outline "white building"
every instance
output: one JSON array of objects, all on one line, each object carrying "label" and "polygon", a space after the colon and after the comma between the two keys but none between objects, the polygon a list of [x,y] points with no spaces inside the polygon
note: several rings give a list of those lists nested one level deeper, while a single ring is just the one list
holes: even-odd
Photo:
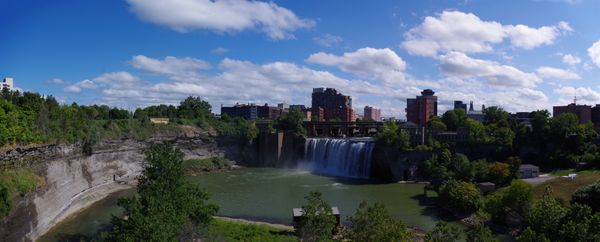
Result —
[{"label": "white building", "polygon": [[10,90],[13,90],[14,84],[13,78],[9,77],[5,77],[2,82],[1,85],[2,89],[6,88]]}]

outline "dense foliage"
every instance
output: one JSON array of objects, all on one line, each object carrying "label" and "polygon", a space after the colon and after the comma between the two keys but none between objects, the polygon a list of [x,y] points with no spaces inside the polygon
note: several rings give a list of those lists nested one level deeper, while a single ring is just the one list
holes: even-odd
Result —
[{"label": "dense foliage", "polygon": [[500,189],[489,195],[485,199],[485,211],[490,214],[492,221],[499,224],[506,224],[507,216],[511,216],[523,220],[523,216],[526,212],[533,197],[531,185],[523,181],[518,180],[514,180],[510,186]]},{"label": "dense foliage", "polygon": [[290,232],[272,228],[265,225],[244,224],[235,222],[221,221],[216,219],[208,226],[207,233],[201,241],[218,242],[224,241],[233,242],[245,242],[249,241],[272,242],[295,242],[299,239]]},{"label": "dense foliage", "polygon": [[332,214],[332,208],[322,197],[322,193],[312,191],[305,198],[308,202],[302,207],[303,215],[303,219],[300,220],[298,226],[298,233],[302,241],[314,242],[315,241],[330,241],[332,238],[334,230],[337,224],[335,218]]},{"label": "dense foliage", "polygon": [[572,196],[571,202],[576,203],[583,204],[588,206],[595,212],[600,212],[600,180],[594,183],[581,188],[576,191]]},{"label": "dense foliage", "polygon": [[159,145],[154,145],[147,150],[145,161],[145,168],[138,180],[137,195],[129,198],[120,199],[118,204],[124,208],[124,218],[112,217],[113,229],[108,240],[119,241],[176,241],[178,237],[187,235],[184,229],[188,227],[202,227],[208,224],[217,210],[217,206],[207,203],[208,194],[195,185],[185,181],[182,165],[183,159],[183,153],[167,143]]},{"label": "dense foliage", "polygon": [[379,241],[383,242],[402,241],[412,241],[413,234],[406,226],[403,222],[392,217],[388,212],[384,205],[380,203],[375,203],[370,206],[365,202],[362,202],[353,216],[348,217],[348,221],[350,223],[344,237],[351,241]]},{"label": "dense foliage", "polygon": [[499,242],[499,239],[494,236],[491,230],[484,225],[482,224],[478,224],[470,228],[465,230],[466,238],[466,242]]},{"label": "dense foliage", "polygon": [[382,130],[378,133],[377,140],[378,143],[383,144],[389,147],[393,147],[405,151],[410,150],[411,146],[410,140],[410,136],[407,131],[401,129],[399,125],[394,121],[387,121],[383,126]]},{"label": "dense foliage", "polygon": [[425,242],[451,242],[458,241],[461,237],[461,231],[457,227],[450,225],[446,222],[442,221],[438,221],[435,226],[434,229],[428,232],[425,237]]},{"label": "dense foliage", "polygon": [[462,213],[468,213],[473,212],[478,210],[481,205],[482,200],[479,188],[475,184],[467,182],[463,182],[452,180],[444,184],[440,189],[439,196],[439,200],[444,202],[442,203],[452,210]]},{"label": "dense foliage", "polygon": [[275,129],[280,130],[289,131],[293,131],[299,134],[306,134],[306,131],[302,124],[305,118],[305,114],[298,108],[290,108],[288,113],[283,113],[279,118],[274,121],[273,126]]}]

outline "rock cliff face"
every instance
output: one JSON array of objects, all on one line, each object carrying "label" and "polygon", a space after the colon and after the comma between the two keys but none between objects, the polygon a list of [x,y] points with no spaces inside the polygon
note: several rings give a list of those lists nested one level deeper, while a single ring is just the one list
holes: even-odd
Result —
[{"label": "rock cliff face", "polygon": [[14,149],[0,155],[0,163],[10,162],[33,169],[37,174],[45,179],[45,186],[16,201],[10,213],[0,221],[0,241],[34,241],[63,219],[72,214],[115,191],[132,187],[143,166],[143,150],[151,144],[156,142],[169,141],[182,150],[187,158],[201,158],[217,156],[224,156],[242,164],[254,162],[256,148],[249,144],[236,139],[224,139],[208,133],[196,132],[166,137],[157,137],[146,141],[124,140],[115,140],[102,142],[91,146],[91,150],[83,145],[55,145],[26,149]]}]

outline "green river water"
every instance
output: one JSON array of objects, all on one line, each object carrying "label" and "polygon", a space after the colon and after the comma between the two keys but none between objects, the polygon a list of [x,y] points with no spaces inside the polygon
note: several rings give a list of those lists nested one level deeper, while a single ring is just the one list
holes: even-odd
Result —
[{"label": "green river water", "polygon": [[[274,223],[290,224],[292,219],[292,208],[301,206],[304,202],[304,197],[311,191],[320,191],[331,205],[339,208],[343,219],[352,214],[362,200],[371,202],[378,201],[384,203],[392,215],[402,220],[410,226],[418,227],[427,230],[432,229],[437,219],[436,209],[421,205],[420,201],[424,185],[420,184],[388,184],[367,180],[347,179],[315,175],[305,171],[267,168],[246,168],[232,171],[215,173],[189,178],[192,182],[197,183],[208,191],[211,196],[211,201],[220,207],[218,214],[224,216],[243,218]],[[63,241],[67,240],[76,241],[87,236],[92,236],[109,224],[111,215],[118,215],[122,212],[116,204],[119,197],[132,195],[135,191],[129,190],[112,194],[108,197],[56,226],[38,241]]]}]

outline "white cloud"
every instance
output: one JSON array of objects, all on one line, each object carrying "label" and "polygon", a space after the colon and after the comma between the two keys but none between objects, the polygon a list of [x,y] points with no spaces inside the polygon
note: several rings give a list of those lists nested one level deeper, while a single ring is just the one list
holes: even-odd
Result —
[{"label": "white cloud", "polygon": [[541,67],[536,70],[536,71],[541,77],[546,78],[552,78],[564,80],[577,80],[582,78],[578,75],[578,74],[571,71],[557,68],[549,67]]},{"label": "white cloud", "polygon": [[572,31],[572,29],[567,22],[561,21],[555,26],[543,26],[539,28],[533,28],[522,24],[514,25],[506,25],[493,21],[484,21],[474,14],[457,11],[445,11],[437,16],[427,16],[421,24],[405,33],[405,41],[400,45],[413,55],[434,56],[439,52],[457,51],[467,53],[472,53],[489,52],[493,50],[493,44],[498,44],[504,41],[504,39],[509,39],[512,46],[525,49],[531,49],[543,45],[552,44],[557,37],[562,33]]},{"label": "white cloud", "polygon": [[188,57],[184,58],[179,58],[171,56],[166,56],[163,60],[155,59],[142,55],[137,55],[132,58],[131,63],[135,68],[144,71],[157,74],[171,75],[181,77],[186,77],[193,76],[197,75],[197,70],[206,70],[212,68],[211,64],[205,61]]},{"label": "white cloud", "polygon": [[587,50],[589,56],[594,63],[599,67],[600,67],[600,40],[596,42]]},{"label": "white cloud", "polygon": [[128,72],[120,71],[122,72],[113,72],[105,73],[100,76],[93,79],[94,81],[107,84],[114,84],[118,85],[123,84],[129,84],[137,82],[141,79],[135,76]]},{"label": "white cloud", "polygon": [[317,44],[326,47],[330,47],[338,45],[343,41],[342,37],[334,35],[328,34],[324,34],[320,36],[318,36],[313,38],[313,41]]},{"label": "white cloud", "polygon": [[48,83],[57,84],[66,84],[66,81],[63,80],[59,78],[54,78],[52,79],[47,81]]},{"label": "white cloud", "polygon": [[554,92],[559,95],[558,102],[563,104],[572,102],[574,97],[577,97],[578,103],[593,104],[600,103],[600,93],[590,88],[586,87],[577,87],[566,86],[555,89]]},{"label": "white cloud", "polygon": [[457,52],[450,52],[444,55],[441,55],[438,59],[440,63],[439,66],[442,73],[447,76],[462,78],[474,78],[495,86],[510,87],[524,87],[531,88],[536,86],[542,80],[534,73],[526,73],[514,67],[491,61],[472,58],[463,53]]},{"label": "white cloud", "polygon": [[229,52],[229,49],[227,48],[220,47],[213,49],[211,52],[214,54],[223,54]]},{"label": "white cloud", "polygon": [[82,91],[82,89],[94,89],[98,86],[92,81],[87,79],[82,81],[81,81],[71,85],[66,86],[63,90],[67,92],[78,93]]},{"label": "white cloud", "polygon": [[166,1],[144,0],[126,0],[131,6],[131,10],[142,20],[169,27],[177,31],[186,32],[198,29],[206,29],[218,32],[237,32],[250,29],[258,29],[266,34],[273,39],[280,39],[293,38],[293,32],[298,29],[311,28],[316,23],[312,20],[299,18],[290,10],[279,6],[273,2],[269,2],[242,0],[176,0]]},{"label": "white cloud", "polygon": [[345,72],[354,74],[364,78],[379,78],[383,74],[391,72],[396,72],[403,73],[406,69],[406,62],[393,51],[387,48],[381,49],[367,47],[359,49],[354,52],[347,52],[340,56],[321,52],[313,54],[308,57],[307,62],[329,66],[334,66]]},{"label": "white cloud", "polygon": [[562,59],[563,63],[568,64],[573,66],[574,65],[581,63],[581,59],[578,57],[570,54],[566,54],[562,56]]}]

